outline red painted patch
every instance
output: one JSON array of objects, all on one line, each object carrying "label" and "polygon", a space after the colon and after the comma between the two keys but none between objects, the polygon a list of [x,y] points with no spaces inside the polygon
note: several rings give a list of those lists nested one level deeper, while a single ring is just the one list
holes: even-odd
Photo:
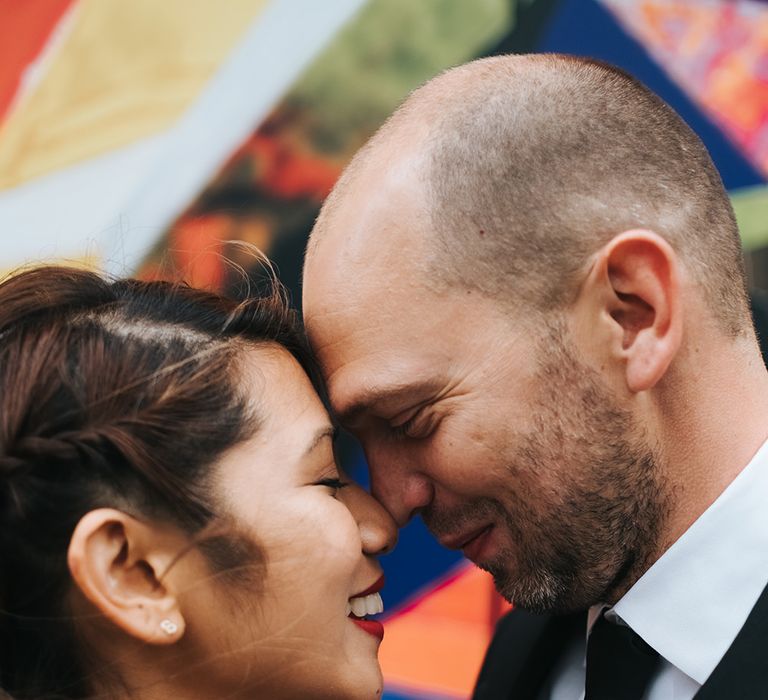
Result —
[{"label": "red painted patch", "polygon": [[0,110],[0,120],[4,117],[19,87],[22,75],[27,66],[34,61],[44,47],[49,37],[64,13],[72,5],[72,0],[0,0]]}]

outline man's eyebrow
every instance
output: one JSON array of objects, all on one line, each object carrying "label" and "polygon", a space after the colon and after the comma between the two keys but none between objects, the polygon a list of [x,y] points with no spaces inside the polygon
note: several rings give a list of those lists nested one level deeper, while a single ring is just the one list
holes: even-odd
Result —
[{"label": "man's eyebrow", "polygon": [[345,426],[353,426],[360,417],[370,411],[376,406],[405,397],[417,396],[430,387],[429,383],[418,384],[376,387],[367,389],[359,395],[348,405],[341,408],[337,413],[338,420]]},{"label": "man's eyebrow", "polygon": [[353,426],[363,414],[367,413],[370,409],[379,399],[374,395],[367,394],[363,397],[358,399],[353,403],[337,412],[337,417],[340,423],[345,426]]},{"label": "man's eyebrow", "polygon": [[313,437],[304,453],[304,457],[307,457],[327,438],[335,439],[338,431],[334,426],[328,425],[320,429]]}]

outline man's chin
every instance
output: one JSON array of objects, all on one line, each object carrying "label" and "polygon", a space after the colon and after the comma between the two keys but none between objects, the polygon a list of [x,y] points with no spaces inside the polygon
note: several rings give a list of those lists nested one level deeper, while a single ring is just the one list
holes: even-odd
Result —
[{"label": "man's chin", "polygon": [[499,594],[515,607],[536,614],[567,614],[587,609],[590,604],[582,605],[581,596],[574,596],[572,590],[568,590],[559,579],[549,573],[541,570],[524,575],[518,572],[512,573],[508,568],[495,566],[493,562],[480,567],[492,574],[495,587]]}]

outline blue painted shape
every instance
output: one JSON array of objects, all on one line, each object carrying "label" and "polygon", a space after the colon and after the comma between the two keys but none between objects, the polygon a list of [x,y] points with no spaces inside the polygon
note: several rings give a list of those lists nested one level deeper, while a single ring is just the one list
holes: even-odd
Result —
[{"label": "blue painted shape", "polygon": [[407,695],[385,690],[382,696],[382,700],[417,700],[413,695]]},{"label": "blue painted shape", "polygon": [[[398,545],[392,553],[381,558],[387,582],[381,594],[387,611],[393,611],[431,583],[441,578],[463,560],[463,555],[459,552],[448,550],[439,545],[426,528],[421,518],[416,518],[399,532]],[[355,480],[367,489],[369,485],[368,471],[361,449],[346,469]]]},{"label": "blue painted shape", "polygon": [[393,553],[382,558],[381,562],[384,568],[387,582],[382,594],[386,609],[391,611],[406,602],[410,597],[447,573],[463,560],[463,555],[459,552],[448,550],[439,545],[426,528],[419,517],[401,531],[398,546]]},{"label": "blue painted shape", "polygon": [[648,54],[643,46],[623,29],[607,9],[594,0],[563,0],[544,26],[536,47],[537,51],[565,53],[600,59],[620,67],[636,77],[674,108],[704,142],[728,190],[761,184],[766,181],[756,168],[722,132],[687,96],[681,89]]},{"label": "blue painted shape", "polygon": [[349,464],[343,464],[344,471],[350,475],[357,483],[367,490],[371,487],[367,465],[361,448],[357,445],[353,455],[349,457]]}]

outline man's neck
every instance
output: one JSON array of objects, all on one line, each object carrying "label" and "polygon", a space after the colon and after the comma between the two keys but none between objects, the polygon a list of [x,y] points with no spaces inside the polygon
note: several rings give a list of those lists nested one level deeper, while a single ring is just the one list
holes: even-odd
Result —
[{"label": "man's neck", "polygon": [[660,546],[653,559],[658,559],[712,504],[745,467],[768,437],[768,375],[756,344],[749,341],[720,340],[721,348],[708,347],[705,352],[696,354],[695,363],[688,358],[689,371],[681,382],[673,382],[666,390],[669,395],[661,397],[658,410],[661,415],[657,437],[663,453],[671,505],[670,512],[660,537]]}]

